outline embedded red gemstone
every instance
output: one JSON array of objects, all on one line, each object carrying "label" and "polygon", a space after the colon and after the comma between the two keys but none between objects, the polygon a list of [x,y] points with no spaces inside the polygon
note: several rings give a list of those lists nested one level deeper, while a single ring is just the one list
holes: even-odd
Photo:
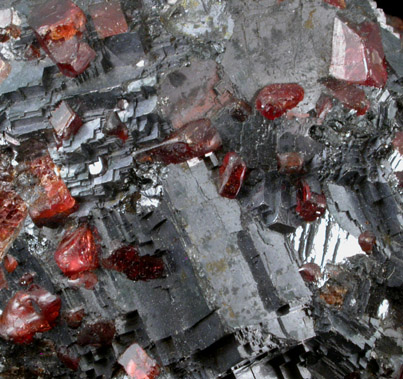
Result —
[{"label": "embedded red gemstone", "polygon": [[92,290],[98,282],[98,277],[95,273],[91,272],[82,272],[78,274],[71,276],[69,280],[68,281],[69,286],[73,288],[79,288],[83,287],[89,290]]},{"label": "embedded red gemstone", "polygon": [[340,8],[341,9],[345,9],[346,7],[346,5],[345,0],[324,0],[324,2],[336,7]]},{"label": "embedded red gemstone", "polygon": [[272,84],[265,87],[260,91],[256,99],[256,109],[265,117],[270,120],[273,120],[281,116],[289,110],[295,107],[304,97],[304,89],[298,84],[290,83],[292,84]]},{"label": "embedded red gemstone", "polygon": [[27,291],[19,291],[9,300],[0,317],[0,334],[3,338],[12,340],[16,343],[27,343],[31,342],[35,334],[41,332],[45,332],[53,328],[55,321],[59,314],[61,303],[60,298],[52,294],[46,290],[36,285],[32,285]]},{"label": "embedded red gemstone", "polygon": [[126,351],[119,357],[118,361],[124,368],[129,377],[133,379],[153,379],[157,377],[160,373],[160,369],[156,361],[147,355],[147,353],[142,349],[140,345],[134,343],[126,349]]},{"label": "embedded red gemstone", "polygon": [[147,155],[142,154],[139,159],[141,161],[147,160],[150,156],[153,159],[161,161],[166,164],[175,163],[173,164],[181,163],[193,158],[199,158],[218,149],[221,145],[221,139],[216,129],[211,124],[210,119],[200,119],[202,120],[193,121],[187,124],[173,133],[170,137],[160,144],[149,150]]},{"label": "embedded red gemstone", "polygon": [[370,231],[364,231],[364,232],[360,234],[358,241],[361,248],[365,253],[370,254],[371,254],[376,242],[376,238],[374,234]]},{"label": "embedded red gemstone", "polygon": [[330,75],[337,79],[352,83],[381,88],[385,86],[387,79],[387,73],[380,30],[377,23],[369,22],[365,22],[361,24],[355,24],[343,21],[336,17],[334,25],[333,37],[332,58],[330,69]]},{"label": "embedded red gemstone", "polygon": [[279,173],[286,174],[300,174],[304,172],[304,159],[299,153],[295,152],[291,152],[287,153],[278,154],[277,157],[278,169]]},{"label": "embedded red gemstone", "polygon": [[130,280],[147,280],[159,278],[163,275],[164,269],[163,261],[161,258],[149,256],[140,256],[136,247],[132,246],[124,246],[114,251],[107,259],[106,257],[102,262],[103,267],[121,272],[123,272]]},{"label": "embedded red gemstone", "polygon": [[122,11],[120,2],[116,0],[106,2],[98,3],[90,5],[88,9],[92,19],[99,38],[103,39],[115,35],[125,33],[128,31],[128,26],[124,15]]},{"label": "embedded red gemstone", "polygon": [[325,196],[323,193],[319,194],[312,192],[309,185],[305,180],[301,180],[298,186],[297,191],[297,202],[296,211],[306,222],[314,221],[325,213],[327,204]]},{"label": "embedded red gemstone", "polygon": [[222,165],[219,170],[220,178],[219,189],[218,191],[221,196],[232,199],[237,196],[244,181],[245,175],[247,168],[245,163],[242,159],[236,152],[230,152],[225,155]]},{"label": "embedded red gemstone", "polygon": [[399,131],[401,132],[397,132],[394,139],[392,143],[393,143],[394,148],[399,152],[399,154],[403,155],[403,131]]},{"label": "embedded red gemstone", "polygon": [[81,330],[77,338],[77,345],[83,346],[90,345],[96,347],[106,346],[111,344],[115,334],[116,330],[115,326],[113,321],[98,321],[98,322],[91,324],[86,325],[84,329]]},{"label": "embedded red gemstone", "polygon": [[50,122],[54,129],[55,135],[58,140],[66,140],[78,132],[79,128],[83,125],[82,121],[66,102],[62,101],[58,106],[51,114]]},{"label": "embedded red gemstone", "polygon": [[36,275],[34,272],[26,272],[28,273],[23,274],[19,281],[20,285],[24,286],[28,286],[28,285],[32,284],[33,281]]},{"label": "embedded red gemstone", "polygon": [[5,276],[4,270],[0,267],[0,290],[8,288],[8,283]]},{"label": "embedded red gemstone", "polygon": [[316,104],[316,109],[315,107],[317,117],[321,119],[324,119],[329,111],[331,110],[333,106],[333,102],[332,98],[328,95],[322,93],[319,98]]},{"label": "embedded red gemstone", "polygon": [[38,180],[40,185],[43,189],[38,198],[31,206],[29,210],[30,215],[34,223],[38,226],[55,226],[64,221],[72,213],[76,210],[78,205],[61,178],[55,171],[56,167],[48,154],[32,161],[30,164],[31,172]]},{"label": "embedded red gemstone", "polygon": [[54,256],[56,263],[64,274],[72,279],[76,279],[77,274],[95,269],[99,266],[99,261],[98,257],[99,251],[99,247],[92,228],[87,225],[82,225],[74,230],[67,232],[59,244]]},{"label": "embedded red gemstone", "polygon": [[75,355],[70,349],[64,346],[61,346],[57,351],[57,356],[60,361],[67,367],[74,371],[77,371],[79,366],[80,358]]},{"label": "embedded red gemstone", "polygon": [[11,255],[9,254],[5,256],[3,262],[4,267],[8,273],[10,273],[14,272],[18,265],[18,261]]},{"label": "embedded red gemstone", "polygon": [[85,317],[85,313],[84,308],[80,307],[78,307],[64,312],[63,317],[69,327],[73,329],[77,329],[81,324],[84,317]]},{"label": "embedded red gemstone", "polygon": [[313,263],[307,263],[303,265],[302,265],[299,271],[304,281],[311,282],[318,281],[321,277],[321,270],[320,268],[317,264]]},{"label": "embedded red gemstone", "polygon": [[322,81],[325,86],[329,89],[332,95],[348,108],[353,109],[357,111],[357,115],[364,115],[370,107],[370,102],[366,97],[365,92],[361,89],[351,84],[331,78],[327,78],[326,80]]}]

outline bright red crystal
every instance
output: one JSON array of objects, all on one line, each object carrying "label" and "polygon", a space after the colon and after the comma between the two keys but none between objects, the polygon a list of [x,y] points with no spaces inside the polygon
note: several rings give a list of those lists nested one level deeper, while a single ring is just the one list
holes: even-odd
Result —
[{"label": "bright red crystal", "polygon": [[84,42],[82,42],[82,34],[85,30],[86,18],[82,10],[69,0],[51,0],[41,6],[33,8],[29,21],[30,26],[34,29],[40,44],[45,51],[49,56],[57,65],[62,73],[67,76],[74,77],[82,73],[88,66],[95,57],[95,52]]},{"label": "bright red crystal", "polygon": [[8,283],[5,276],[4,270],[0,267],[0,290],[8,288]]},{"label": "bright red crystal", "polygon": [[278,169],[279,173],[284,174],[300,174],[304,172],[304,159],[299,153],[295,152],[291,152],[287,153],[278,154],[277,157]]},{"label": "bright red crystal", "polygon": [[394,139],[392,143],[393,143],[394,148],[399,152],[399,154],[403,155],[403,131],[399,131],[401,132],[397,132]]},{"label": "bright red crystal", "polygon": [[237,196],[244,181],[245,175],[247,169],[246,165],[242,159],[236,152],[230,152],[225,155],[222,165],[219,170],[220,178],[219,189],[218,191],[221,196],[232,199]]},{"label": "bright red crystal", "polygon": [[82,225],[74,230],[67,232],[59,244],[54,256],[56,263],[64,274],[72,279],[77,279],[77,274],[95,269],[99,266],[99,261],[98,256],[99,252],[99,248],[92,228],[87,225]]},{"label": "bright red crystal", "polygon": [[36,285],[32,285],[27,291],[19,291],[9,300],[0,317],[0,334],[3,338],[12,340],[16,343],[27,343],[31,342],[35,334],[41,332],[45,332],[53,328],[55,321],[59,314],[61,303],[60,298],[52,294],[46,290]]},{"label": "bright red crystal", "polygon": [[50,122],[54,129],[55,135],[58,140],[66,140],[78,132],[79,128],[83,125],[82,121],[66,102],[62,101],[58,106],[51,114]]},{"label": "bright red crystal", "polygon": [[98,277],[95,273],[91,272],[83,272],[76,275],[73,275],[68,281],[69,286],[76,289],[83,287],[89,290],[92,290],[98,282]]},{"label": "bright red crystal", "polygon": [[95,323],[86,325],[84,329],[81,330],[77,338],[77,345],[83,346],[90,345],[96,347],[106,346],[111,344],[115,334],[116,330],[115,326],[113,321],[106,321],[102,320]]},{"label": "bright red crystal", "polygon": [[4,267],[8,273],[10,273],[14,272],[18,265],[18,261],[11,255],[9,254],[5,256],[3,262]]},{"label": "bright red crystal", "polygon": [[296,211],[305,221],[309,222],[314,221],[325,213],[327,204],[325,196],[323,193],[319,194],[312,192],[309,185],[305,180],[301,180],[297,189],[297,204]]},{"label": "bright red crystal", "polygon": [[221,145],[221,139],[216,129],[211,124],[210,119],[202,119],[197,121],[193,121],[187,124],[175,132],[167,139],[156,147],[149,150],[146,155],[141,155],[139,159],[141,161],[145,161],[149,158],[164,162],[166,164],[175,163],[173,164],[181,163],[193,158],[199,158],[218,149]]},{"label": "bright red crystal", "polygon": [[147,353],[142,349],[140,345],[134,343],[126,349],[126,351],[119,357],[118,361],[124,368],[129,377],[133,379],[154,379],[159,375],[160,371],[159,367],[156,361],[147,355]]},{"label": "bright red crystal", "polygon": [[24,286],[28,286],[29,285],[33,282],[36,275],[36,273],[32,272],[28,272],[24,274],[23,274],[19,281],[20,285]]},{"label": "bright red crystal", "polygon": [[57,351],[57,356],[60,361],[67,367],[74,371],[77,371],[79,366],[80,358],[75,355],[70,349],[64,346],[61,346]]},{"label": "bright red crystal", "polygon": [[125,33],[128,31],[128,26],[124,15],[122,11],[120,2],[116,0],[106,2],[98,3],[90,5],[88,9],[92,19],[99,38],[103,39],[115,35]]},{"label": "bright red crystal", "polygon": [[324,2],[336,7],[340,8],[341,9],[345,9],[346,7],[346,5],[345,0],[324,0]]},{"label": "bright red crystal", "polygon": [[81,324],[84,317],[85,317],[85,313],[84,308],[80,307],[78,307],[64,312],[63,317],[69,327],[73,329],[77,329]]},{"label": "bright red crystal", "polygon": [[47,226],[51,227],[57,225],[62,222],[72,213],[77,209],[77,204],[63,181],[55,171],[56,167],[48,154],[32,161],[30,167],[32,174],[38,179],[39,183],[43,190],[40,194],[38,199],[32,204],[29,210],[30,215],[34,223],[38,226]]},{"label": "bright red crystal", "polygon": [[370,254],[371,254],[376,242],[376,238],[374,234],[370,231],[364,231],[364,232],[360,234],[358,241],[361,248],[365,253]]},{"label": "bright red crystal", "polygon": [[256,109],[265,117],[270,120],[273,120],[281,116],[289,110],[295,107],[304,97],[304,90],[300,85],[291,83],[292,84],[272,84],[265,87],[260,91],[256,99]]},{"label": "bright red crystal", "polygon": [[132,246],[124,246],[114,251],[108,258],[107,258],[102,261],[103,267],[121,272],[123,272],[130,280],[146,280],[159,278],[163,275],[164,269],[163,261],[161,258],[149,256],[140,256],[136,247]]},{"label": "bright red crystal", "polygon": [[328,95],[322,93],[319,98],[316,104],[316,109],[315,107],[317,117],[321,119],[324,119],[329,111],[331,110],[333,106],[333,102],[332,98]]},{"label": "bright red crystal", "polygon": [[300,275],[302,276],[303,280],[309,282],[313,282],[318,281],[321,277],[322,276],[320,267],[317,264],[313,263],[305,263],[307,264],[302,265],[300,269],[299,270]]},{"label": "bright red crystal", "polygon": [[337,79],[357,84],[377,87],[381,88],[385,86],[387,79],[387,73],[381,36],[379,27],[377,23],[367,22],[358,25],[340,20],[336,17],[334,25],[333,38],[332,59],[330,69],[330,75]]},{"label": "bright red crystal", "polygon": [[348,108],[353,109],[357,111],[357,115],[364,115],[370,107],[370,102],[366,97],[365,92],[361,89],[351,84],[331,78],[325,79],[323,83],[330,91],[332,95]]}]

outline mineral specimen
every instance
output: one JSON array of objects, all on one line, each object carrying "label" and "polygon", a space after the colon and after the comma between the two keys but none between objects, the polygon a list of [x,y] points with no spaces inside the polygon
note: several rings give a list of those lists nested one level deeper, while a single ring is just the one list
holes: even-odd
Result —
[{"label": "mineral specimen", "polygon": [[237,100],[233,105],[232,107],[231,114],[232,117],[240,122],[243,122],[247,120],[252,113],[252,107],[246,102],[242,100]]},{"label": "mineral specimen", "polygon": [[79,333],[77,337],[77,344],[83,346],[89,345],[97,347],[107,346],[111,344],[113,339],[115,335],[116,329],[114,323],[111,321],[102,320],[96,322],[92,324],[87,324]]},{"label": "mineral specimen", "polygon": [[303,173],[304,169],[304,162],[303,158],[299,153],[295,152],[290,152],[288,153],[282,153],[277,155],[277,159],[278,169],[279,173],[292,175],[293,174],[299,174]]},{"label": "mineral specimen", "polygon": [[8,284],[4,271],[2,267],[0,267],[0,290],[7,288],[8,288]]},{"label": "mineral specimen", "polygon": [[11,71],[11,66],[8,62],[1,58],[1,55],[0,57],[0,84],[8,77]]},{"label": "mineral specimen", "polygon": [[14,272],[18,265],[18,262],[12,255],[8,254],[4,257],[3,263],[4,267],[8,273],[10,273]]},{"label": "mineral specimen", "polygon": [[314,282],[319,280],[322,276],[320,266],[314,263],[307,263],[303,265],[302,265],[299,271],[304,281],[310,282]]},{"label": "mineral specimen", "polygon": [[117,113],[116,112],[112,112],[110,113],[109,113],[105,121],[105,125],[103,129],[103,132],[108,135],[112,135],[117,137],[119,138],[124,142],[126,142],[129,137],[129,132],[127,126],[122,122],[121,121]]},{"label": "mineral specimen", "polygon": [[57,351],[57,356],[62,363],[67,367],[74,371],[77,371],[79,366],[80,358],[75,355],[70,349],[64,346],[61,346]]},{"label": "mineral specimen", "polygon": [[358,241],[361,248],[365,253],[370,254],[371,254],[376,242],[376,238],[374,234],[370,231],[364,231],[364,232],[360,234]]},{"label": "mineral specimen", "polygon": [[319,194],[311,191],[310,185],[303,178],[299,183],[297,190],[297,202],[296,211],[305,221],[309,222],[314,221],[325,213],[327,204],[325,196],[323,193]]},{"label": "mineral specimen", "polygon": [[28,286],[29,285],[33,282],[36,275],[34,272],[27,272],[22,275],[19,281],[20,285],[24,286]]},{"label": "mineral specimen", "polygon": [[346,5],[345,0],[324,0],[324,2],[336,7],[340,8],[341,9],[345,9],[346,7]]},{"label": "mineral specimen", "polygon": [[79,129],[83,124],[81,120],[78,116],[65,101],[62,101],[54,111],[52,112],[50,120],[49,120],[53,127],[57,140],[65,140],[69,139],[72,135],[76,134]]},{"label": "mineral specimen", "polygon": [[220,178],[219,189],[218,191],[221,196],[226,197],[231,199],[235,198],[238,194],[244,181],[245,175],[247,168],[245,163],[242,159],[236,152],[230,152],[225,155],[222,165],[219,170]]},{"label": "mineral specimen", "polygon": [[77,307],[64,312],[63,314],[63,318],[66,322],[69,327],[73,329],[77,329],[81,324],[84,317],[85,317],[85,313],[84,308],[80,307]]},{"label": "mineral specimen", "polygon": [[83,287],[89,290],[92,290],[98,282],[98,277],[95,273],[91,272],[82,272],[80,273],[75,275],[71,275],[67,282],[68,282],[69,286],[75,289]]}]

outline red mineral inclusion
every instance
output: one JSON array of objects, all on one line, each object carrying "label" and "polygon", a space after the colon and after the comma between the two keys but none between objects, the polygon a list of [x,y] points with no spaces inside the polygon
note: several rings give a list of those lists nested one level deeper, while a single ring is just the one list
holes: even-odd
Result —
[{"label": "red mineral inclusion", "polygon": [[69,327],[73,329],[77,329],[81,324],[84,317],[85,317],[85,313],[84,308],[80,307],[78,307],[67,311],[63,314],[63,318],[66,322],[68,326]]},{"label": "red mineral inclusion", "polygon": [[72,276],[68,281],[69,286],[75,289],[77,289],[83,287],[89,290],[92,290],[98,282],[98,277],[95,273],[91,272],[82,272],[80,273]]},{"label": "red mineral inclusion", "polygon": [[309,185],[305,180],[301,180],[297,189],[297,202],[296,211],[305,221],[309,222],[314,221],[325,213],[326,209],[327,202],[324,194],[319,194],[312,192]]},{"label": "red mineral inclusion", "polygon": [[302,276],[303,280],[309,282],[313,282],[318,281],[321,277],[321,270],[319,266],[317,264],[313,263],[307,263],[303,265],[302,265],[300,269],[299,270],[300,275]]},{"label": "red mineral inclusion", "polygon": [[371,254],[376,242],[376,238],[374,234],[370,231],[364,231],[364,232],[360,234],[358,241],[361,248],[365,253],[370,254]]},{"label": "red mineral inclusion", "polygon": [[291,83],[293,84],[272,84],[265,87],[260,91],[256,99],[256,108],[266,119],[273,120],[281,116],[289,110],[295,107],[304,97],[304,90],[300,85]]},{"label": "red mineral inclusion", "polygon": [[11,255],[9,254],[5,256],[3,262],[4,267],[8,273],[10,273],[14,272],[18,265],[18,261]]},{"label": "red mineral inclusion", "polygon": [[111,0],[113,1],[93,4],[89,6],[89,11],[99,38],[103,39],[115,35],[125,33],[128,31],[128,26],[124,15],[121,8],[120,2],[116,0]]},{"label": "red mineral inclusion", "polygon": [[30,215],[34,223],[38,226],[55,226],[64,221],[72,213],[77,210],[77,204],[63,181],[55,171],[56,167],[48,154],[32,161],[30,164],[31,173],[37,178],[42,189],[38,199],[32,204],[29,210]]},{"label": "red mineral inclusion", "polygon": [[20,285],[24,286],[28,286],[29,285],[33,282],[36,275],[36,273],[32,272],[28,272],[24,274],[23,274],[19,281]]},{"label": "red mineral inclusion", "polygon": [[332,98],[328,95],[322,93],[319,98],[316,104],[316,109],[315,107],[317,117],[321,119],[324,119],[329,111],[333,108],[333,102]]},{"label": "red mineral inclusion", "polygon": [[79,366],[80,358],[75,355],[70,349],[64,346],[61,346],[57,351],[57,356],[60,361],[67,367],[74,371],[77,371]]},{"label": "red mineral inclusion", "polygon": [[287,153],[278,154],[277,157],[278,169],[279,173],[284,174],[299,174],[303,173],[304,169],[304,159],[299,153],[295,152],[291,152]]},{"label": "red mineral inclusion", "polygon": [[364,91],[354,85],[341,81],[332,78],[328,78],[322,82],[329,90],[334,97],[339,100],[342,104],[348,108],[356,110],[357,115],[364,115],[370,107],[370,103],[366,96]]},{"label": "red mineral inclusion", "polygon": [[346,7],[346,5],[345,0],[324,0],[324,2],[336,7],[340,8],[341,9],[345,9]]},{"label": "red mineral inclusion", "polygon": [[116,332],[116,329],[113,321],[102,320],[91,324],[86,325],[80,332],[77,338],[77,344],[81,346],[92,345],[90,346],[98,347],[111,345]]},{"label": "red mineral inclusion", "polygon": [[220,178],[219,189],[218,191],[220,195],[227,198],[234,199],[238,194],[245,178],[245,174],[247,169],[246,165],[242,159],[236,152],[230,152],[225,155],[222,165],[219,170]]},{"label": "red mineral inclusion", "polygon": [[163,275],[164,269],[163,261],[161,258],[149,256],[140,256],[138,250],[135,246],[123,246],[112,253],[108,258],[103,260],[102,263],[103,267],[121,272],[123,272],[130,280],[147,280],[159,278]]},{"label": "red mineral inclusion", "polygon": [[385,86],[387,79],[387,73],[380,30],[377,23],[369,22],[365,22],[361,24],[355,24],[343,21],[336,17],[334,25],[332,55],[330,70],[330,75],[337,79],[357,84],[377,87],[381,88]]},{"label": "red mineral inclusion", "polygon": [[146,352],[142,349],[140,345],[135,343],[130,346],[127,349],[119,358],[118,361],[124,368],[129,377],[133,379],[154,379],[159,375],[160,371],[159,367],[155,360],[148,356]]},{"label": "red mineral inclusion", "polygon": [[76,279],[79,273],[96,269],[99,265],[99,261],[98,257],[99,251],[99,247],[95,238],[92,228],[87,225],[82,225],[75,229],[76,230],[69,231],[65,234],[54,254],[55,261],[63,273],[72,279]]},{"label": "red mineral inclusion", "polygon": [[55,135],[58,140],[66,140],[78,132],[79,128],[83,125],[82,121],[66,102],[62,101],[59,105],[51,114],[50,122],[54,129]]},{"label": "red mineral inclusion", "polygon": [[74,77],[82,73],[88,66],[95,57],[95,52],[90,48],[88,44],[82,41],[82,34],[85,30],[86,18],[81,9],[69,0],[51,0],[41,6],[33,8],[32,12],[29,18],[29,24],[34,30],[41,46],[48,55],[57,65],[62,73],[67,76]]},{"label": "red mineral inclusion", "polygon": [[178,130],[162,143],[149,151],[147,155],[142,155],[139,159],[141,161],[145,161],[149,158],[164,162],[166,164],[175,163],[173,164],[181,163],[193,158],[198,158],[216,150],[221,146],[221,139],[216,129],[211,124],[210,119],[201,119],[187,124]]},{"label": "red mineral inclusion", "polygon": [[45,332],[53,328],[55,321],[59,314],[61,303],[60,298],[52,294],[46,290],[36,285],[32,285],[27,291],[19,291],[9,300],[0,317],[0,334],[3,338],[11,340],[19,344],[31,342],[35,334]]}]

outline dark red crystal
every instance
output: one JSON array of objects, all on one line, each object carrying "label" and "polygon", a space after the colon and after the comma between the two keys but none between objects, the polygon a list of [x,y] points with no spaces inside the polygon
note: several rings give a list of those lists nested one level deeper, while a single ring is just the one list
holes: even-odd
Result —
[{"label": "dark red crystal", "polygon": [[78,308],[71,309],[63,313],[63,318],[66,322],[69,328],[76,329],[81,325],[83,319],[85,316],[85,312],[84,308],[80,307],[76,307]]},{"label": "dark red crystal", "polygon": [[36,275],[34,272],[28,272],[23,274],[19,281],[20,285],[25,286],[27,286],[33,283],[34,279]]},{"label": "dark red crystal", "polygon": [[71,276],[68,281],[69,286],[77,289],[83,287],[89,290],[92,290],[98,282],[98,277],[95,273],[91,272],[81,272],[81,273]]},{"label": "dark red crystal", "polygon": [[244,180],[247,167],[245,163],[242,159],[236,152],[230,152],[225,155],[222,165],[219,170],[220,178],[219,189],[218,191],[220,195],[227,198],[234,199],[238,194],[242,185]]},{"label": "dark red crystal", "polygon": [[333,102],[332,98],[328,95],[322,93],[319,98],[316,104],[316,109],[315,107],[317,117],[321,119],[324,119],[329,111],[333,108]]},{"label": "dark red crystal", "polygon": [[96,269],[99,265],[99,261],[98,257],[99,253],[99,247],[94,234],[93,230],[90,226],[85,224],[67,232],[59,244],[54,256],[56,263],[64,274],[72,279],[76,279],[79,273]]},{"label": "dark red crystal", "polygon": [[395,137],[392,142],[394,147],[399,153],[399,154],[403,155],[403,131],[401,131],[396,133]]},{"label": "dark red crystal", "polygon": [[35,334],[41,332],[45,332],[53,328],[55,321],[59,314],[61,303],[60,298],[52,294],[46,290],[36,285],[32,285],[27,291],[19,291],[9,300],[0,317],[0,334],[3,338],[12,340],[16,343],[27,343],[31,342]]},{"label": "dark red crystal", "polygon": [[80,358],[75,355],[70,349],[64,346],[61,346],[57,351],[57,356],[60,361],[67,367],[74,371],[77,371],[79,366]]},{"label": "dark red crystal", "polygon": [[12,255],[8,254],[4,257],[3,263],[4,267],[8,273],[10,273],[14,272],[18,265],[18,262]]},{"label": "dark red crystal", "polygon": [[105,125],[103,129],[103,132],[108,135],[112,135],[117,137],[120,138],[124,143],[129,137],[129,131],[127,127],[120,119],[120,118],[116,112],[112,112],[107,115],[105,122]]},{"label": "dark red crystal", "polygon": [[2,268],[1,266],[0,269],[0,290],[8,288],[8,283],[3,269]]},{"label": "dark red crystal", "polygon": [[156,361],[147,355],[147,353],[142,349],[140,345],[134,343],[126,349],[126,351],[119,357],[118,361],[124,368],[129,377],[133,379],[153,379],[157,377],[160,373],[160,369]]},{"label": "dark red crystal", "polygon": [[40,185],[43,189],[38,198],[31,206],[29,210],[30,215],[34,223],[38,226],[56,226],[64,221],[72,213],[77,209],[78,204],[70,194],[68,189],[63,181],[55,171],[56,167],[48,154],[32,161],[30,164],[31,173],[38,179]]},{"label": "dark red crystal", "polygon": [[123,272],[130,280],[148,280],[162,277],[164,270],[163,260],[161,258],[149,256],[140,256],[138,250],[135,246],[124,246],[114,251],[107,259],[106,257],[102,262],[103,267],[121,272]]},{"label": "dark red crystal", "polygon": [[376,238],[374,234],[370,231],[364,231],[364,232],[360,234],[358,241],[361,248],[365,253],[370,254],[371,254],[376,242]]},{"label": "dark red crystal", "polygon": [[304,281],[310,282],[314,282],[319,280],[320,279],[322,275],[321,273],[321,269],[317,264],[313,263],[307,263],[303,265],[302,265],[299,271]]},{"label": "dark red crystal", "polygon": [[282,153],[277,155],[278,171],[282,174],[300,174],[304,172],[304,159],[299,153],[295,152],[291,152],[287,153]]},{"label": "dark red crystal", "polygon": [[125,33],[128,31],[128,26],[124,15],[121,8],[120,2],[117,0],[113,0],[111,1],[98,3],[90,5],[88,9],[92,19],[99,38],[103,39],[115,35]]},{"label": "dark red crystal", "polygon": [[50,122],[54,129],[55,135],[58,140],[66,140],[78,132],[79,128],[83,125],[82,120],[78,116],[64,100],[58,106],[51,114]]},{"label": "dark red crystal", "polygon": [[256,108],[266,119],[273,120],[281,116],[294,107],[304,98],[304,89],[298,84],[290,83],[292,84],[272,84],[265,87],[260,91],[256,99]]},{"label": "dark red crystal", "polygon": [[346,7],[346,5],[345,0],[324,0],[324,2],[333,6],[337,7],[341,9],[345,9]]},{"label": "dark red crystal", "polygon": [[309,222],[314,221],[325,213],[327,204],[325,196],[323,193],[319,194],[311,191],[309,184],[305,180],[301,180],[298,186],[297,191],[297,202],[296,211],[305,221]]},{"label": "dark red crystal", "polygon": [[111,345],[113,339],[115,335],[116,329],[113,321],[107,321],[103,320],[94,323],[86,325],[84,329],[82,329],[78,335],[77,340],[77,344],[81,346],[92,345],[90,346],[98,347]]}]

